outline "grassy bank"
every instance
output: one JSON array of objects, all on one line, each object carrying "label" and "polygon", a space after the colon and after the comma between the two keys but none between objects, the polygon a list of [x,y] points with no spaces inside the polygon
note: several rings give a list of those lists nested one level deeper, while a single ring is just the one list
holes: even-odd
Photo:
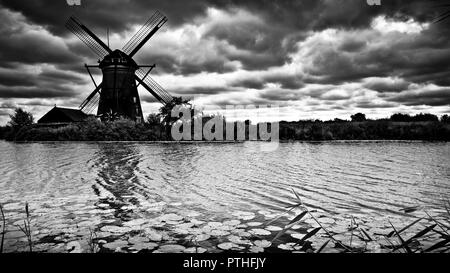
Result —
[{"label": "grassy bank", "polygon": [[[420,114],[413,116],[402,114],[394,114],[389,119],[367,120],[364,114],[359,113],[351,116],[351,121],[337,119],[328,121],[315,120],[303,120],[291,122],[281,121],[279,125],[279,139],[287,141],[291,140],[308,141],[353,140],[409,140],[450,141],[450,119],[446,114],[439,120],[437,116],[429,114]],[[116,120],[101,122],[97,119],[92,117],[83,122],[63,125],[35,124],[32,115],[19,108],[12,117],[7,127],[0,127],[0,139],[5,139],[11,141],[168,141],[172,140],[171,131],[171,125],[177,122],[178,118],[169,117],[166,111],[161,110],[159,114],[149,115],[145,123],[137,123],[123,118]],[[249,121],[241,121],[241,126],[237,126],[237,122],[228,124],[222,116],[207,116],[203,115],[191,119],[194,125],[194,119],[201,119],[202,128],[206,129],[205,124],[213,118],[219,118],[223,125],[223,139],[232,140],[226,138],[226,128],[233,125],[235,129],[235,139],[237,139],[237,128],[245,128],[245,139],[254,139],[249,137],[249,132],[255,132],[249,128],[254,126],[259,133],[259,124],[253,124]],[[191,131],[194,140],[194,127]],[[267,128],[271,128],[271,124],[267,124]]]},{"label": "grassy bank", "polygon": [[[345,122],[302,121],[298,122],[281,122],[279,128],[279,140],[318,141],[341,140],[411,140],[450,141],[450,124],[438,121],[420,122],[395,122],[387,120],[383,121]],[[155,141],[160,140],[167,141],[172,140],[169,130],[160,124],[138,123],[127,120],[119,120],[103,123],[94,118],[85,122],[58,127],[51,127],[31,125],[14,130],[13,128],[4,128],[0,133],[1,138],[12,141]],[[246,129],[248,135],[248,123]]]}]

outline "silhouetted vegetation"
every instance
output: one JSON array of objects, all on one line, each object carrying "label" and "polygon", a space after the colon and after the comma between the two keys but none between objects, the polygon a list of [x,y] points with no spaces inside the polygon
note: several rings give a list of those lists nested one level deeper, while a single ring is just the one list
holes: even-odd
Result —
[{"label": "silhouetted vegetation", "polygon": [[86,121],[81,123],[75,123],[61,127],[41,126],[36,125],[24,127],[13,134],[6,134],[6,140],[23,141],[130,141],[134,140],[139,141],[143,141],[166,140],[164,134],[162,134],[162,126],[158,125],[151,125],[147,123],[138,123],[125,119],[120,119],[108,122],[102,122],[95,118],[91,118]]},{"label": "silhouetted vegetation", "polygon": [[[279,140],[319,141],[338,140],[427,140],[450,141],[449,115],[443,115],[440,120],[437,116],[430,114],[420,114],[413,116],[399,113],[392,115],[389,119],[369,120],[361,112],[351,116],[352,121],[337,119],[327,121],[313,120],[303,120],[292,122],[281,121],[279,125]],[[138,123],[122,118],[106,122],[101,122],[93,117],[82,123],[75,123],[63,126],[40,125],[32,124],[33,119],[32,115],[20,109],[16,110],[8,125],[0,128],[0,138],[15,141],[158,141],[168,141],[172,140],[170,131],[172,124],[179,119],[170,117],[169,113],[173,106],[181,104],[188,105],[187,101],[180,101],[175,104],[161,108],[159,114],[150,114],[144,123]],[[202,126],[211,119],[218,116],[210,115],[202,115],[201,120]],[[249,135],[249,126],[253,126],[250,121],[240,122],[245,125],[246,140]],[[238,123],[227,123],[227,126],[234,126],[236,139]],[[189,108],[192,114],[192,121],[198,118],[194,113],[194,109]],[[224,140],[226,135],[224,127]],[[222,117],[224,124],[226,119]],[[267,127],[270,129],[270,122]]]},{"label": "silhouetted vegetation", "polygon": [[322,141],[327,140],[439,140],[446,141],[450,140],[450,126],[448,122],[446,123],[437,121],[417,122],[396,122],[388,120],[371,120],[363,122],[335,121],[328,122],[314,121],[284,122],[280,123],[280,140],[287,140]]},{"label": "silhouetted vegetation", "polygon": [[355,122],[361,122],[366,121],[366,117],[365,114],[360,113],[356,113],[358,114],[355,114],[351,116],[351,120]]}]

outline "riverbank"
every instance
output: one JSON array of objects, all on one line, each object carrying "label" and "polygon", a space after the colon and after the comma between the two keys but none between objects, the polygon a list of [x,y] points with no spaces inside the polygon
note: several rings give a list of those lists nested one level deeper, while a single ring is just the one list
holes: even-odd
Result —
[{"label": "riverbank", "polygon": [[[360,122],[348,121],[307,121],[287,122],[283,121],[279,123],[279,140],[284,141],[294,140],[301,141],[321,141],[344,140],[411,140],[434,141],[450,141],[450,124],[443,121],[401,122],[386,120],[369,120]],[[0,139],[12,141],[172,141],[170,130],[160,124],[138,123],[127,120],[120,120],[104,123],[94,119],[81,123],[76,123],[56,127],[32,125],[13,130],[12,128],[2,127],[0,131]],[[245,139],[249,139],[249,127],[252,123],[246,122],[245,127],[246,135]],[[258,123],[257,127],[262,126]]]}]

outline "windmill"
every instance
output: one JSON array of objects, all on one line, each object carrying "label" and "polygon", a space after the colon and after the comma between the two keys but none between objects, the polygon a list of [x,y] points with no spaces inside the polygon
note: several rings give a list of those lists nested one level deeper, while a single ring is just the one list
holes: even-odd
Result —
[{"label": "windmill", "polygon": [[[150,18],[130,40],[123,46],[122,50],[112,50],[90,30],[77,19],[74,17],[70,17],[65,26],[90,48],[100,58],[97,65],[90,65],[84,64],[94,84],[95,88],[81,104],[79,107],[82,112],[91,113],[97,108],[97,114],[102,120],[113,119],[119,117],[125,117],[138,122],[143,121],[143,115],[138,92],[138,86],[142,86],[164,105],[171,103],[174,99],[170,94],[150,77],[149,74],[156,65],[139,65],[132,59],[145,44],[167,21],[167,17],[157,11]],[[101,69],[103,75],[101,84],[96,83],[90,71],[92,67]]]}]

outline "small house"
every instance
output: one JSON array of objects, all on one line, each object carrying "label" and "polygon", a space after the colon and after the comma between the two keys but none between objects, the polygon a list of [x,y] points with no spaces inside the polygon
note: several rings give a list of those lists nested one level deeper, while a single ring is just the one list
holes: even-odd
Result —
[{"label": "small house", "polygon": [[76,109],[64,108],[55,106],[41,118],[39,119],[37,123],[40,124],[65,124],[69,123],[82,122],[87,119],[89,115],[85,114],[82,110]]}]

